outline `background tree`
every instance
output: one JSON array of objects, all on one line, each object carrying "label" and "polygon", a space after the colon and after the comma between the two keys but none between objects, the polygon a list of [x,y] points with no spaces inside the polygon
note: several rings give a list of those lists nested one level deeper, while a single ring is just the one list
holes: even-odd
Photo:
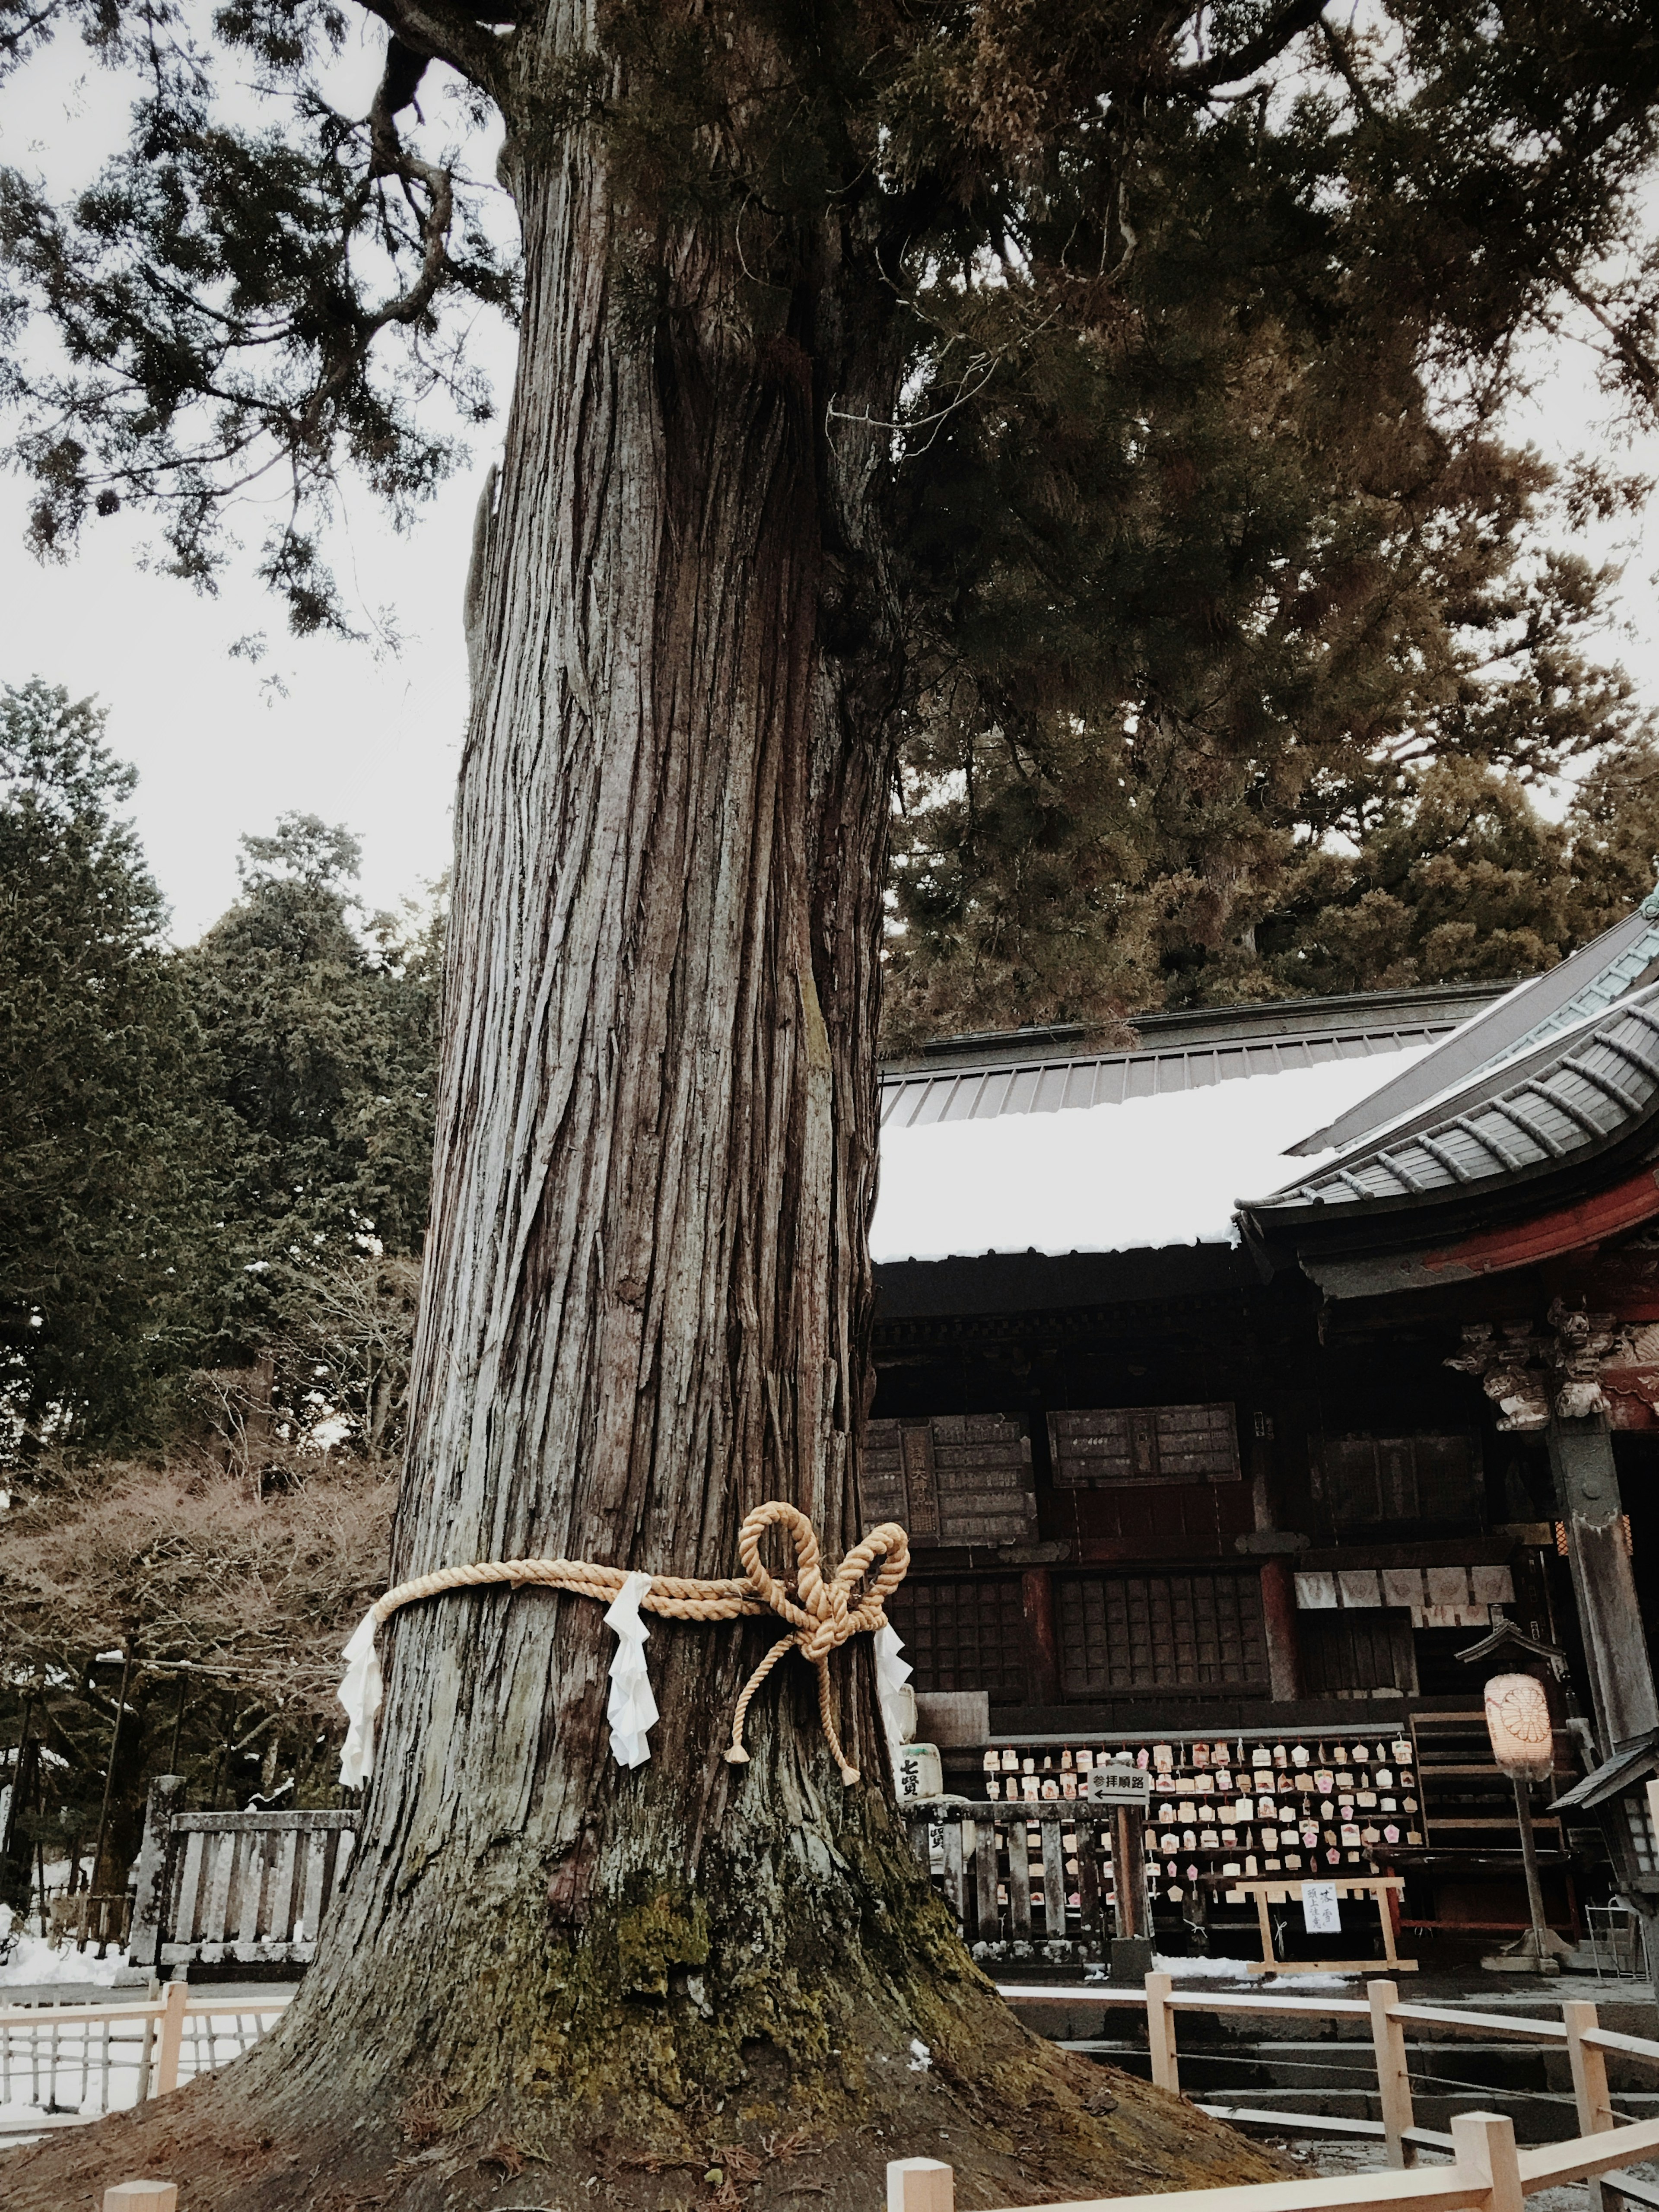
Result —
[{"label": "background tree", "polygon": [[[39,1466],[0,1522],[0,1632],[8,1662],[0,1689],[0,1733],[8,1751],[27,1744],[9,1850],[0,1863],[0,1901],[23,1909],[37,1881],[37,1856],[78,1887],[119,1894],[140,1843],[146,1777],[165,1771],[185,1775],[193,1804],[240,1807],[256,1790],[303,1803],[337,1802],[338,1647],[383,1580],[394,1479],[392,1462],[361,1455],[325,1453],[272,1440],[252,1482],[246,1468],[176,1445],[162,1464],[52,1456]],[[106,1776],[113,1780],[98,1866],[93,1867]]]},{"label": "background tree", "polygon": [[308,816],[288,814],[271,837],[246,836],[239,865],[242,896],[178,963],[203,1043],[205,1082],[227,1110],[216,1199],[225,1229],[227,1264],[218,1327],[229,1355],[252,1351],[305,1305],[306,1285],[322,1272],[365,1257],[417,1255],[425,1226],[430,1164],[437,977],[442,927],[436,913],[405,927],[383,915],[367,929],[354,890],[361,852],[350,833]]},{"label": "background tree", "polygon": [[193,1086],[191,1018],[161,943],[166,912],[121,809],[137,779],[102,744],[103,712],[36,679],[0,697],[0,1361],[7,1450],[32,1448],[44,1435],[98,1437],[146,1423],[155,1384],[186,1355],[196,1316],[183,1286],[196,1272],[204,1222],[191,1171],[212,1116]]},{"label": "background tree", "polygon": [[[344,27],[336,9],[239,0],[212,27],[293,95],[283,127],[245,131],[212,107],[210,55],[155,15],[93,16],[106,52],[143,51],[136,137],[75,210],[13,179],[0,219],[17,296],[48,313],[64,354],[31,383],[23,450],[39,483],[38,539],[60,546],[102,497],[159,503],[187,573],[210,561],[215,495],[279,457],[303,496],[347,450],[402,500],[441,465],[382,341],[406,332],[416,377],[441,375],[441,295],[501,288],[462,212],[466,187],[412,103],[432,59],[496,106],[525,257],[519,375],[500,473],[482,501],[466,615],[474,696],[461,783],[429,1245],[393,1571],[509,1550],[723,1575],[744,1509],[782,1492],[845,1547],[865,1391],[883,866],[896,724],[911,673],[961,643],[974,595],[944,591],[922,447],[969,411],[984,432],[1117,340],[1134,239],[1213,146],[1232,163],[1238,253],[1255,285],[1327,329],[1326,362],[1409,341],[1448,394],[1501,385],[1514,343],[1574,287],[1612,333],[1613,368],[1642,386],[1648,276],[1608,265],[1631,234],[1651,160],[1659,56],[1633,3],[1496,23],[1488,9],[1395,5],[1368,41],[1324,27],[1316,0],[1160,13],[1128,6],[563,6],[483,19],[449,0],[376,0],[394,35],[371,117],[339,117],[309,74]],[[401,2098],[441,2075],[457,2157],[486,2148],[505,2112],[562,2188],[586,2181],[597,2130],[648,2160],[706,2157],[723,2111],[787,2111],[843,2136],[840,2172],[872,2179],[886,2133],[950,2130],[988,2188],[1030,2189],[1018,2147],[1041,2136],[1060,2188],[1115,2181],[1133,2146],[1179,2179],[1199,2119],[1136,2090],[1103,2129],[1062,2057],[1019,2038],[928,1897],[877,1790],[844,1794],[817,1751],[799,1685],[786,1683],[739,1775],[710,1733],[756,1650],[747,1636],[659,1623],[653,1762],[622,1777],[604,1746],[605,1632],[579,1601],[466,1597],[398,1617],[380,1761],[328,1947],[277,2037],[167,2125],[175,2161],[204,2145],[203,2197],[305,2202],[319,2159],[343,2179],[389,2172]],[[296,518],[265,558],[302,625],[334,618],[313,539]],[[882,1759],[866,1654],[854,1655],[848,1742],[867,1774]],[[53,2203],[86,2141],[16,2167],[19,2204]],[[209,2142],[225,2123],[271,2147],[231,2180]],[[1045,710],[1030,655],[1005,686],[1010,712]],[[941,2055],[926,2076],[902,2063],[912,2034]],[[1061,493],[1091,498],[1087,441]]]},{"label": "background tree", "polygon": [[[1390,239],[1373,229],[1380,209],[1402,207],[1410,155],[1444,162],[1375,85],[1376,47],[1327,26],[1321,36],[1346,81],[1356,131],[1345,144],[1317,132],[1318,94],[1285,131],[1255,100],[1189,126],[1183,153],[1134,190],[1134,235],[1091,345],[1058,313],[997,385],[999,404],[947,416],[910,471],[910,545],[927,584],[910,598],[919,690],[904,747],[885,1018],[893,1045],[944,1031],[1054,1021],[1098,1023],[1160,1006],[1526,973],[1577,940],[1565,878],[1528,893],[1523,872],[1565,852],[1532,814],[1534,789],[1600,747],[1628,748],[1644,728],[1627,678],[1601,663],[1613,574],[1560,548],[1585,519],[1640,499],[1646,487],[1583,465],[1558,474],[1499,434],[1516,381],[1503,349],[1480,355],[1492,299],[1465,325],[1457,293],[1425,289],[1422,217]],[[1399,164],[1378,195],[1348,201],[1368,240],[1363,278],[1340,250],[1342,220],[1310,204],[1322,175],[1334,209],[1379,158]],[[1490,882],[1458,875],[1457,851],[1518,831],[1528,850],[1498,912]],[[1425,953],[1415,939],[1447,921],[1402,916],[1431,880],[1449,904],[1455,879],[1467,911]],[[1076,195],[1059,189],[1049,222],[1079,220]],[[1438,243],[1455,258],[1456,217],[1440,208]]]}]

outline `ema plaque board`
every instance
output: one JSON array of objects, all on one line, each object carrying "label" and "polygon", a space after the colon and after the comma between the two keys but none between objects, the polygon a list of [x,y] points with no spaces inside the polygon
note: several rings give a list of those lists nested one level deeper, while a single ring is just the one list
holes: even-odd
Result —
[{"label": "ema plaque board", "polygon": [[1062,1411],[1049,1415],[1049,1436],[1056,1486],[1074,1488],[1107,1488],[1131,1486],[1213,1483],[1241,1480],[1235,1410],[1231,1401],[1184,1405]]},{"label": "ema plaque board", "polygon": [[882,1520],[896,1520],[906,1528],[913,1545],[991,1546],[1029,1540],[1036,1533],[1036,1510],[1029,1437],[1020,1418],[998,1415],[963,1415],[874,1421],[869,1426],[860,1484],[862,1524],[866,1530]]}]

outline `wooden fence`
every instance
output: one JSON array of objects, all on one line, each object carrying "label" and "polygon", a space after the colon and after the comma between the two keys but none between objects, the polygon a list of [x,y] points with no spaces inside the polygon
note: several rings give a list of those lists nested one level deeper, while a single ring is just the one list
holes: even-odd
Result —
[{"label": "wooden fence", "polygon": [[255,2001],[241,1996],[232,2002],[191,1996],[186,1983],[173,1982],[157,1999],[121,2003],[23,2006],[0,2008],[0,2109],[10,2106],[34,2108],[0,2122],[0,2136],[40,2132],[42,2126],[79,2123],[84,2105],[110,2111],[159,2096],[250,2048],[278,2019],[292,1992],[278,1987]]},{"label": "wooden fence", "polygon": [[915,1808],[901,1807],[913,1850],[922,1864],[941,1875],[944,1892],[975,1956],[1004,1959],[1037,1953],[1055,1962],[1083,1962],[1109,1956],[1112,1927],[1111,1810],[1066,1799],[1003,1804],[934,1799]]},{"label": "wooden fence", "polygon": [[181,1778],[162,1776],[152,1785],[147,1811],[128,1956],[133,1966],[155,1968],[228,1961],[303,1966],[313,1956],[320,1923],[350,1861],[358,1816],[355,1811],[207,1813],[179,1810]]},{"label": "wooden fence", "polygon": [[[1064,2212],[1519,2212],[1528,2194],[1589,2180],[1593,2196],[1598,2186],[1618,2185],[1621,2164],[1649,2159],[1659,2149],[1659,2121],[1645,2122],[1537,2149],[1519,2150],[1509,2117],[1473,2111],[1455,2116],[1449,2142],[1451,2164],[1421,2172],[1373,2173],[1069,2202]],[[918,2158],[889,2162],[887,2168],[887,2212],[954,2212],[954,2170],[942,2161]],[[1656,2193],[1648,2185],[1631,2184],[1635,2201],[1647,2206]],[[1010,2212],[1053,2212],[1053,2208],[1010,2208]]]},{"label": "wooden fence", "polygon": [[[1456,2124],[1450,2136],[1417,2127],[1405,2036],[1409,2028],[1516,2039],[1561,2049],[1568,2058],[1580,2140],[1520,2154],[1523,2193],[1597,2175],[1645,2206],[1659,2205],[1659,2189],[1626,2178],[1616,2169],[1659,2154],[1659,2120],[1621,2124],[1613,2112],[1606,2066],[1612,2054],[1659,2068],[1659,2043],[1601,2027],[1595,2002],[1565,2001],[1559,2021],[1401,2001],[1396,1984],[1382,1978],[1368,1982],[1363,1999],[1177,1991],[1170,1973],[1149,1973],[1142,1990],[999,1984],[1004,1999],[1018,2003],[1081,2002],[1144,2011],[1153,2081],[1173,2094],[1181,2091],[1176,2017],[1182,2010],[1216,2014],[1256,2014],[1365,2021],[1375,2058],[1380,2123],[1343,2123],[1343,2134],[1368,2133],[1382,2137],[1390,2167],[1406,2169],[1419,2151],[1456,2152]],[[1293,2212],[1299,2207],[1417,2203],[1421,2193],[1402,2184],[1393,2195],[1373,2177],[1354,2177],[1370,2192],[1356,2197],[1316,2193],[1337,2188],[1334,2182],[1272,2185],[1316,2191],[1270,2201],[1252,2189],[1179,2193],[1156,2200],[1164,2209],[1188,2203],[1194,2212]],[[1507,2117],[1492,2123],[1507,2131],[1510,2156],[1515,2154],[1512,2124]],[[1434,2197],[1441,2204],[1473,2205],[1475,2197]],[[1284,2112],[1271,2117],[1277,2126],[1296,2126],[1296,2118]],[[1569,2153],[1582,2159],[1573,2171],[1559,2162]],[[1318,2117],[1306,2115],[1307,2132],[1320,2132]],[[1112,2201],[1139,2207],[1152,2198]],[[1593,2186],[1591,2212],[1596,2212],[1598,2192]],[[1443,2168],[1431,2178],[1443,2184]]]},{"label": "wooden fence", "polygon": [[125,1891],[118,1894],[81,1891],[70,1895],[52,1897],[49,1907],[49,1943],[54,1949],[68,1940],[82,1949],[96,1943],[100,1958],[110,1946],[121,1947],[130,1930],[132,1899]]},{"label": "wooden fence", "polygon": [[[1174,2094],[1180,2090],[1176,2018],[1181,2010],[1366,2020],[1373,2042],[1389,2169],[1381,2172],[1068,2203],[1063,2212],[1521,2212],[1528,2194],[1589,2180],[1593,2212],[1606,2189],[1646,2208],[1659,2203],[1659,2191],[1622,2171],[1659,2154],[1659,2119],[1622,2123],[1613,2110],[1606,2068],[1610,2055],[1659,2066],[1659,2043],[1601,2028],[1593,2002],[1568,2002],[1559,2022],[1401,2002],[1394,1984],[1372,1981],[1364,1999],[1176,1991],[1168,1973],[1153,1973],[1141,1990],[1003,1986],[1008,2000],[1133,2006],[1144,2010],[1155,2081]],[[1565,2050],[1570,2063],[1579,2135],[1567,2142],[1521,2151],[1509,2116],[1475,2112],[1457,2113],[1446,2136],[1415,2127],[1404,2036],[1411,2026],[1541,2042]],[[84,2014],[163,2014],[148,2094],[155,2094],[178,2081],[185,2022],[190,2014],[230,2010],[207,1999],[187,2002],[183,1984],[174,1984],[160,2006],[75,2008]],[[942,2160],[913,2157],[887,2166],[887,2212],[954,2212],[954,2170]],[[1449,2154],[1449,2164],[1410,2169],[1422,2151]],[[115,2193],[114,2212],[139,2203]],[[1019,2207],[1008,2212],[1054,2212],[1054,2207]]]}]

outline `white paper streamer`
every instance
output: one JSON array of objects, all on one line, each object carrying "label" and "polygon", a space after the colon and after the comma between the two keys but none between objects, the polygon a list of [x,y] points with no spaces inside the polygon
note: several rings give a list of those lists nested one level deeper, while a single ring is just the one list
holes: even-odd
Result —
[{"label": "white paper streamer", "polygon": [[611,1686],[607,1711],[613,1753],[618,1764],[631,1770],[651,1757],[646,1734],[659,1717],[651,1689],[643,1649],[649,1634],[639,1613],[640,1601],[649,1591],[652,1577],[642,1572],[630,1573],[603,1619],[618,1637],[618,1648],[610,1669]]},{"label": "white paper streamer", "polygon": [[910,1725],[909,1701],[901,1695],[914,1669],[901,1656],[904,1646],[890,1623],[874,1634],[873,1642],[876,1666],[878,1698],[885,1729],[895,1760]]},{"label": "white paper streamer", "polygon": [[373,1770],[376,1721],[383,1702],[383,1679],[374,1641],[377,1625],[374,1609],[369,1610],[343,1650],[348,1666],[337,1695],[348,1715],[349,1723],[341,1761],[342,1784],[354,1788],[367,1781]]}]

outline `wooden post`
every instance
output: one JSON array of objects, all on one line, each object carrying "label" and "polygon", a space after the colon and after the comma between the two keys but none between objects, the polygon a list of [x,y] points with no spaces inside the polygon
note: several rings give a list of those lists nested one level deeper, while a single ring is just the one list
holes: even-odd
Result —
[{"label": "wooden post", "polygon": [[1455,2114],[1450,2124],[1454,2146],[1454,2166],[1460,2178],[1467,2175],[1477,2186],[1487,2212],[1524,2212],[1524,2201],[1513,2123],[1508,2116],[1478,2112]]},{"label": "wooden post", "polygon": [[[1579,2131],[1582,2136],[1611,2130],[1615,2124],[1607,2082],[1605,2055],[1600,2049],[1584,2043],[1582,2038],[1598,2025],[1598,2010],[1594,2002],[1570,2001],[1562,2005]],[[1589,2192],[1589,2212],[1601,2212],[1606,2201],[1600,2179],[1591,2179],[1586,2185]]]},{"label": "wooden post", "polygon": [[1378,1978],[1367,1984],[1382,2125],[1389,2165],[1401,2169],[1412,2163],[1412,2150],[1405,2137],[1415,2124],[1403,2024],[1393,2013],[1399,1997],[1396,1984]]},{"label": "wooden post", "polygon": [[154,1967],[159,1964],[163,1937],[172,1815],[179,1809],[185,1785],[184,1777],[167,1773],[155,1779],[149,1790],[138,1866],[128,1960],[133,1966]]},{"label": "wooden post", "polygon": [[1115,1929],[1119,1938],[1145,1937],[1150,1934],[1146,1901],[1145,1847],[1145,1814],[1137,1806],[1119,1805],[1114,1810],[1114,1863],[1115,1903]]},{"label": "wooden post", "polygon": [[1293,1577],[1289,1564],[1282,1556],[1264,1559],[1260,1570],[1261,1604],[1270,1680],[1270,1695],[1274,1701],[1294,1701],[1301,1696],[1301,1675]]},{"label": "wooden post", "polygon": [[[124,1645],[124,1656],[98,1824],[95,1833],[88,1887],[88,1897],[98,1889],[102,1852],[107,1832],[116,1760],[124,1719],[132,1661],[131,1643]],[[87,1917],[83,1907],[79,1948],[85,1949],[87,1938]]]},{"label": "wooden post", "polygon": [[1601,1753],[1607,1758],[1620,1745],[1659,1726],[1659,1701],[1624,1535],[1620,1488],[1609,1428],[1604,1414],[1577,1418],[1552,1417],[1548,1431],[1550,1460],[1561,1513],[1568,1531],[1570,1562]]},{"label": "wooden post", "polygon": [[1174,2094],[1179,2094],[1179,2071],[1173,2008],[1170,2002],[1172,1989],[1172,1977],[1166,1972],[1147,1973],[1145,1982],[1149,2045],[1153,2083]]},{"label": "wooden post", "polygon": [[167,1983],[163,1994],[155,2073],[155,2094],[159,2096],[170,2093],[178,2087],[188,1985],[184,1980]]},{"label": "wooden post", "polygon": [[949,2164],[921,2156],[889,2161],[886,2167],[886,2212],[954,2212],[954,2172]]},{"label": "wooden post", "polygon": [[107,2188],[103,2196],[103,2212],[178,2212],[178,2185],[161,2180],[134,2180]]},{"label": "wooden post", "polygon": [[1053,1601],[1052,1577],[1048,1568],[1024,1569],[1022,1577],[1023,1610],[1030,1634],[1034,1665],[1031,1702],[1043,1705],[1058,1705],[1060,1692],[1059,1656]]}]

